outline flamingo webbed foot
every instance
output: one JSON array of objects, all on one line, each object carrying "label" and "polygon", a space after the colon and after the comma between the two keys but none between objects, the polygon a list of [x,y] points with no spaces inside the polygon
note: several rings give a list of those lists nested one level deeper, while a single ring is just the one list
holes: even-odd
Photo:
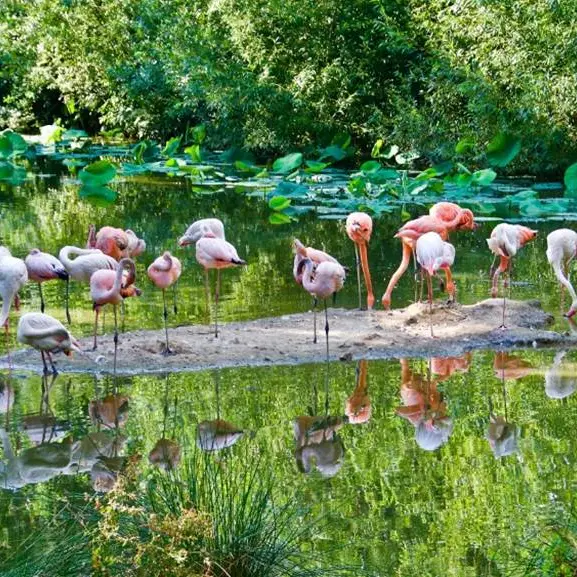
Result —
[{"label": "flamingo webbed foot", "polygon": [[166,357],[177,354],[176,353],[176,352],[169,348],[165,348],[161,353],[162,357]]}]

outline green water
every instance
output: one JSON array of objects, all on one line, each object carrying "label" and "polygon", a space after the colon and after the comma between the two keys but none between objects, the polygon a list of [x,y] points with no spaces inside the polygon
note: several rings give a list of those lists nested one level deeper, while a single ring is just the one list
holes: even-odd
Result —
[{"label": "green water", "polygon": [[[563,366],[565,399],[549,398],[544,373],[553,365],[555,352],[523,351],[514,353],[507,372],[495,371],[495,352],[475,353],[468,366],[443,380],[430,372],[427,358],[407,361],[421,395],[434,395],[450,435],[436,451],[425,451],[415,442],[416,426],[400,416],[402,375],[400,361],[369,362],[367,367],[371,417],[365,424],[346,423],[345,405],[355,388],[357,365],[349,363],[267,367],[166,375],[98,378],[87,375],[59,375],[43,398],[41,376],[17,372],[3,375],[2,419],[16,457],[25,455],[37,443],[54,442],[52,425],[38,429],[33,437],[22,426],[40,411],[55,423],[58,443],[80,443],[102,430],[126,439],[110,449],[111,454],[142,456],[139,467],[146,473],[148,454],[161,436],[177,440],[185,459],[196,444],[197,424],[221,418],[246,431],[236,444],[213,455],[238,468],[245,464],[248,451],[274,473],[279,495],[309,507],[311,518],[323,518],[318,530],[303,548],[327,552],[332,560],[378,575],[514,575],[532,555],[532,547],[552,518],[566,520],[574,503],[576,398],[571,389],[577,384],[576,354],[570,351],[557,364]],[[259,196],[249,198],[233,189],[210,196],[191,196],[188,185],[177,179],[120,182],[118,203],[109,208],[97,208],[79,199],[75,183],[47,174],[43,175],[37,175],[20,188],[0,188],[0,241],[22,258],[33,246],[55,254],[65,244],[85,245],[88,224],[122,226],[145,238],[149,248],[136,265],[143,296],[127,303],[124,329],[161,328],[162,295],[147,281],[145,267],[165,249],[183,259],[178,315],[169,319],[170,324],[209,323],[204,301],[203,275],[191,249],[178,249],[175,242],[194,219],[216,215],[224,221],[229,239],[249,266],[223,272],[222,318],[228,321],[307,311],[310,299],[292,280],[291,239],[296,236],[307,244],[327,250],[352,269],[350,277],[339,297],[339,305],[353,308],[357,303],[353,248],[340,221],[307,218],[280,228],[268,224],[269,209]],[[8,465],[0,495],[0,555],[6,559],[40,519],[49,519],[66,495],[93,495],[90,473],[94,459],[50,473],[36,470],[36,480],[23,469],[16,474],[5,449],[4,460]],[[516,256],[511,293],[515,299],[540,298],[545,309],[556,315],[556,328],[570,330],[560,315],[559,290],[544,255],[545,235],[563,222],[535,224],[542,234]],[[460,302],[469,303],[488,297],[491,256],[485,245],[493,223],[485,222],[473,233],[458,233],[451,239],[458,250],[454,270]],[[294,420],[307,415],[332,416],[339,429],[332,441],[337,461],[306,473],[293,433]],[[369,256],[378,301],[400,257],[400,243],[392,237],[400,222],[396,214],[375,221]],[[72,283],[72,333],[87,337],[92,331],[93,314],[87,286]],[[90,419],[89,404],[112,394],[126,396],[128,409],[114,427]],[[487,438],[491,413],[508,426],[507,456],[496,457]],[[64,321],[64,285],[55,282],[43,285],[49,313]],[[413,275],[406,275],[393,295],[393,306],[407,305],[414,297]],[[39,310],[38,288],[30,284],[22,293],[22,311]],[[19,312],[11,313],[11,326],[15,328]],[[549,376],[549,395],[555,382]],[[319,449],[308,445],[311,456]]]}]

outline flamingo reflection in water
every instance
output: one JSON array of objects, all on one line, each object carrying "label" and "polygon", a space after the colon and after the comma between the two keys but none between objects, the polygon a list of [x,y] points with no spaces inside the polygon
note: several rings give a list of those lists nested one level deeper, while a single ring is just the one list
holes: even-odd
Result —
[{"label": "flamingo reflection in water", "polygon": [[552,399],[564,399],[574,393],[577,388],[577,365],[573,363],[562,362],[568,351],[558,351],[555,356],[552,366],[545,372],[545,394]]},{"label": "flamingo reflection in water", "polygon": [[356,371],[357,377],[355,389],[346,402],[345,413],[350,424],[359,424],[368,422],[371,418],[372,410],[371,404],[368,392],[367,378],[368,366],[368,361],[365,359],[359,361]]},{"label": "flamingo reflection in water", "polygon": [[403,405],[396,410],[397,414],[410,422],[415,428],[415,439],[420,448],[430,451],[435,450],[447,442],[453,429],[452,421],[447,413],[447,407],[442,397],[442,393],[437,388],[437,381],[431,379],[430,374],[427,378],[415,373],[411,370],[407,359],[400,359],[401,369],[401,396]]}]

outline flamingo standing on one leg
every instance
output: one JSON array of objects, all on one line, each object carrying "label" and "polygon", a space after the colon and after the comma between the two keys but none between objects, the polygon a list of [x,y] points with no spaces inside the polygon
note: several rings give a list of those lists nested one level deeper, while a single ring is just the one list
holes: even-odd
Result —
[{"label": "flamingo standing on one leg", "polygon": [[218,338],[218,309],[220,286],[220,269],[247,264],[240,258],[234,246],[223,239],[212,236],[204,236],[196,242],[196,260],[204,267],[207,281],[208,279],[208,269],[216,269],[217,273],[215,292],[215,338]]},{"label": "flamingo standing on one leg", "polygon": [[409,266],[411,255],[415,249],[415,242],[422,235],[429,232],[436,232],[446,241],[450,232],[458,230],[473,230],[476,226],[473,213],[467,209],[463,209],[454,203],[440,202],[431,207],[429,214],[407,222],[400,228],[394,238],[401,238],[403,251],[401,263],[391,278],[382,299],[383,308],[389,309],[391,304],[392,292],[397,283]]},{"label": "flamingo standing on one leg", "polygon": [[[118,267],[118,262],[98,249],[84,249],[72,246],[64,246],[59,253],[59,260],[64,266],[69,275],[66,288],[66,315],[68,324],[71,323],[69,308],[69,282],[70,278],[76,281],[88,284],[93,273],[98,270],[116,270]],[[73,254],[76,258],[70,259]]]},{"label": "flamingo standing on one leg", "polygon": [[[335,258],[323,251],[309,247],[305,247],[298,239],[294,239],[293,246],[295,253],[293,267],[293,275],[297,284],[302,285],[302,280],[304,268],[301,264],[304,259],[310,259],[313,263],[316,266],[322,262],[330,262],[335,263],[341,266]],[[315,297],[313,300],[314,326],[314,338],[313,342],[317,343],[316,314],[317,300]],[[337,294],[333,293],[333,297]]]},{"label": "flamingo standing on one leg", "polygon": [[304,259],[300,265],[303,269],[302,283],[304,288],[316,299],[321,298],[324,300],[327,361],[329,356],[329,328],[327,306],[326,299],[341,289],[344,283],[346,275],[344,268],[339,263],[327,262],[322,262],[315,268],[313,262],[309,259]]},{"label": "flamingo standing on one leg", "polygon": [[572,299],[571,305],[565,316],[570,319],[577,311],[577,295],[570,281],[568,272],[570,263],[575,257],[577,253],[577,232],[570,229],[559,229],[550,233],[547,237],[547,259],[553,268],[554,272],[562,287],[566,287]]},{"label": "flamingo standing on one leg", "polygon": [[48,374],[48,367],[46,361],[46,356],[51,364],[53,373],[58,374],[50,353],[63,352],[70,357],[72,350],[80,351],[79,344],[64,326],[56,319],[48,315],[41,313],[26,313],[20,318],[17,330],[17,340],[22,343],[29,345],[41,352],[44,368],[44,372]]},{"label": "flamingo standing on one leg", "polygon": [[129,239],[125,231],[119,228],[107,226],[103,227],[96,233],[94,225],[90,225],[88,238],[86,248],[93,248],[101,250],[105,254],[110,256],[118,261],[125,256],[129,245]]},{"label": "flamingo standing on one leg", "polygon": [[372,231],[372,219],[368,214],[361,212],[355,212],[348,215],[346,222],[346,231],[348,236],[355,244],[355,249],[359,303],[359,308],[362,308],[362,304],[360,274],[360,267],[362,267],[367,293],[367,308],[372,310],[374,303],[374,298],[367,253],[367,247],[371,237]]},{"label": "flamingo standing on one leg", "polygon": [[[490,239],[487,239],[487,243],[490,249],[495,255],[500,257],[500,263],[493,275],[491,296],[496,299],[498,292],[498,281],[499,275],[508,270],[511,258],[516,255],[519,249],[536,237],[537,231],[521,225],[513,225],[506,223],[501,223],[493,229]],[[501,328],[505,329],[505,316],[506,298],[503,294],[503,312]]]},{"label": "flamingo standing on one leg", "polygon": [[29,280],[37,282],[39,287],[41,302],[41,312],[44,313],[45,305],[42,289],[42,283],[54,279],[68,280],[69,275],[64,266],[57,258],[47,253],[41,252],[38,248],[33,248],[25,259],[25,263],[27,268]]},{"label": "flamingo standing on one leg", "polygon": [[166,347],[163,354],[168,355],[173,353],[169,348],[167,322],[168,313],[166,299],[166,289],[175,284],[181,275],[182,268],[179,259],[172,256],[170,252],[166,251],[161,257],[159,257],[148,267],[147,272],[149,279],[154,283],[156,287],[161,289],[163,294],[164,320],[166,343]]},{"label": "flamingo standing on one leg", "polygon": [[[116,364],[118,340],[117,305],[121,303],[123,299],[135,296],[139,296],[141,292],[134,284],[136,274],[134,261],[130,259],[125,258],[118,263],[118,267],[116,271],[110,270],[98,270],[93,273],[90,279],[90,290],[95,312],[94,343],[93,351],[97,349],[97,335],[98,317],[100,308],[106,304],[112,304],[114,308],[114,319],[115,323],[114,336],[114,371],[116,374]],[[128,269],[126,274],[124,274],[125,269]]]},{"label": "flamingo standing on one leg", "polygon": [[445,269],[447,276],[447,290],[454,299],[454,285],[452,281],[450,268],[453,264],[455,256],[455,249],[451,244],[443,240],[441,236],[435,232],[429,232],[419,237],[416,243],[416,258],[418,263],[427,273],[428,293],[428,297],[430,313],[430,326],[431,336],[433,336],[432,317],[432,303],[433,299],[432,278],[439,269]]},{"label": "flamingo standing on one leg", "polygon": [[0,295],[2,298],[2,308],[0,320],[0,326],[5,326],[6,336],[8,338],[8,319],[12,302],[13,300],[17,310],[19,307],[19,302],[18,293],[28,280],[28,272],[24,261],[18,258],[12,257],[10,252],[6,247],[0,246]]}]

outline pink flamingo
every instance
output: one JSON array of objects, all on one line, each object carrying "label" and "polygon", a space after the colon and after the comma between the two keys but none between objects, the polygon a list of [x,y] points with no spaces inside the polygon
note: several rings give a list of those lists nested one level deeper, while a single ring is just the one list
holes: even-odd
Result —
[{"label": "pink flamingo", "polygon": [[570,263],[575,257],[577,253],[577,232],[570,229],[559,229],[550,233],[547,237],[547,258],[552,267],[557,278],[561,284],[561,290],[566,287],[572,299],[572,303],[568,311],[565,315],[568,319],[574,316],[577,311],[577,294],[570,281],[568,272]]},{"label": "pink flamingo", "polygon": [[[301,263],[303,270],[302,283],[304,288],[316,299],[321,298],[324,300],[325,315],[325,329],[326,339],[327,361],[329,354],[329,328],[327,306],[326,299],[341,289],[344,283],[346,276],[345,270],[340,264],[331,262],[322,262],[315,268],[311,259],[304,259]],[[316,316],[315,319],[315,340],[312,342],[316,343]]]},{"label": "pink flamingo", "polygon": [[28,280],[28,275],[26,266],[23,260],[11,256],[10,252],[6,247],[0,246],[0,295],[2,298],[2,309],[0,319],[0,326],[5,326],[6,337],[8,337],[8,321],[11,305],[13,300],[17,311],[19,308],[19,300],[18,293]]},{"label": "pink flamingo", "polygon": [[42,252],[38,249],[34,248],[29,253],[25,260],[29,280],[33,281],[38,283],[41,301],[41,312],[44,313],[45,305],[42,289],[42,283],[50,280],[59,279],[68,281],[69,276],[63,264],[55,257],[47,253]]},{"label": "pink flamingo", "polygon": [[105,254],[110,256],[117,261],[124,257],[129,245],[129,240],[127,235],[123,229],[107,226],[102,227],[98,232],[95,232],[95,226],[90,224],[88,238],[86,248],[95,248],[100,250]]},{"label": "pink flamingo", "polygon": [[362,265],[363,274],[367,291],[367,308],[372,310],[374,303],[374,298],[367,253],[367,247],[371,237],[372,231],[372,219],[368,214],[361,212],[354,212],[347,217],[346,224],[346,231],[348,236],[355,244],[355,250],[357,274],[357,279],[359,299],[359,308],[362,308],[361,286],[360,275],[360,268]]},{"label": "pink flamingo", "polygon": [[[88,284],[93,273],[98,270],[116,270],[118,267],[118,262],[98,249],[84,249],[72,246],[64,246],[59,253],[59,260],[64,266],[69,276],[67,280],[66,293],[66,315],[68,324],[71,324],[69,308],[69,279]],[[73,254],[76,258],[70,259]]]},{"label": "pink flamingo", "polygon": [[44,366],[44,372],[48,374],[46,356],[50,362],[53,374],[57,374],[57,370],[51,356],[52,353],[64,352],[66,355],[70,356],[73,350],[81,352],[78,342],[58,320],[48,315],[41,313],[26,313],[20,318],[17,330],[17,340],[22,343],[29,345],[41,352],[42,359]]},{"label": "pink flamingo", "polygon": [[[134,261],[130,259],[125,258],[118,263],[118,267],[116,271],[108,270],[98,270],[94,272],[90,279],[90,290],[95,312],[94,341],[93,351],[97,349],[97,333],[98,319],[100,308],[107,304],[113,304],[115,329],[114,330],[114,372],[116,372],[116,366],[118,339],[117,312],[117,305],[121,303],[123,299],[135,296],[140,296],[141,292],[134,284],[136,274]],[[123,274],[126,268],[128,274]]]},{"label": "pink flamingo", "polygon": [[458,230],[473,230],[477,227],[474,221],[474,216],[471,210],[462,208],[457,204],[449,202],[440,202],[433,205],[429,211],[429,215],[441,222],[445,224],[449,231]]},{"label": "pink flamingo", "polygon": [[163,294],[164,320],[166,343],[166,347],[163,355],[173,354],[169,347],[168,336],[167,321],[168,313],[166,299],[166,289],[174,285],[176,288],[176,284],[181,274],[182,268],[179,259],[172,256],[170,252],[166,251],[161,257],[159,257],[148,267],[147,272],[149,279],[154,283],[156,287],[161,289]]},{"label": "pink flamingo", "polygon": [[202,237],[207,236],[220,239],[225,240],[224,224],[219,219],[213,218],[206,218],[193,222],[188,228],[183,236],[179,239],[178,244],[181,247],[194,244]]},{"label": "pink flamingo", "polygon": [[[534,239],[537,235],[537,231],[521,225],[513,225],[506,223],[499,223],[493,230],[489,239],[487,239],[487,243],[490,249],[495,255],[500,257],[500,263],[493,275],[491,296],[496,299],[498,292],[498,279],[500,274],[508,270],[511,258],[528,242]],[[506,298],[503,294],[503,309],[502,324],[500,328],[505,329],[505,316]]]},{"label": "pink flamingo", "polygon": [[[451,244],[443,240],[441,236],[435,232],[428,232],[419,237],[416,243],[416,259],[419,264],[427,273],[428,296],[430,315],[432,315],[432,303],[433,299],[432,278],[439,269],[445,269],[447,276],[447,287],[450,297],[454,299],[455,286],[452,280],[450,268],[453,264],[455,256],[455,249]],[[430,327],[431,335],[433,337],[432,316],[430,318]]]},{"label": "pink flamingo", "polygon": [[196,243],[196,260],[205,268],[205,281],[207,300],[208,305],[209,292],[208,269],[216,269],[217,273],[215,292],[215,338],[218,338],[218,309],[220,286],[220,269],[247,264],[240,258],[234,246],[223,239],[210,236],[212,232],[207,232],[207,236],[201,237]]},{"label": "pink flamingo", "polygon": [[142,239],[138,238],[136,234],[130,229],[126,229],[125,233],[127,237],[128,243],[127,249],[125,251],[124,257],[133,258],[140,256],[146,249],[146,242]]}]

